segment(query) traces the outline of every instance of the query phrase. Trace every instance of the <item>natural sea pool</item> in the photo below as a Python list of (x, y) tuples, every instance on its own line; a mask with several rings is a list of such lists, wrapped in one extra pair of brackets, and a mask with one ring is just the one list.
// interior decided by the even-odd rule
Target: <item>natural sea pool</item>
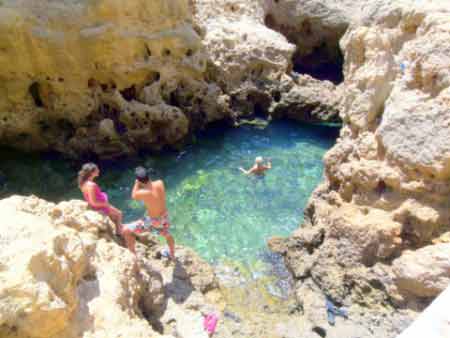
[[(323, 169), (322, 156), (335, 142), (338, 132), (337, 128), (314, 125), (302, 125), (287, 121), (275, 121), (264, 129), (247, 126), (229, 130), (211, 129), (198, 136), (196, 144), (188, 146), (182, 152), (170, 152), (155, 156), (145, 155), (140, 158), (100, 165), (101, 173), (97, 183), (108, 193), (111, 202), (125, 213), (125, 222), (142, 216), (145, 210), (141, 204), (130, 199), (131, 188), (134, 181), (134, 167), (140, 165), (153, 168), (156, 173), (155, 178), (162, 178), (166, 184), (169, 212), (176, 242), (189, 246), (211, 263), (226, 261), (240, 262), (248, 265), (257, 264), (267, 252), (266, 241), (273, 236), (287, 235), (299, 226), (302, 220), (303, 210), (312, 192), (321, 180)], [(65, 199), (82, 198), (76, 183), (77, 167), (62, 159), (23, 154), (9, 150), (0, 150), (0, 197), (16, 194), (32, 194), (57, 202)], [(249, 169), (256, 156), (271, 157), (273, 168), (263, 178), (247, 177), (238, 170), (239, 165)]]

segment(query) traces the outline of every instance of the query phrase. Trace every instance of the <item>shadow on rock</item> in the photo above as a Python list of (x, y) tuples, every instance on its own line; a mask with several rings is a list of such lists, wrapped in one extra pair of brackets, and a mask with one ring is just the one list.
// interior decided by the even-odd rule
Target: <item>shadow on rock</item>
[(175, 303), (180, 304), (184, 303), (189, 297), (194, 290), (194, 287), (187, 271), (177, 259), (173, 270), (172, 281), (166, 285), (166, 294), (167, 298), (172, 298)]

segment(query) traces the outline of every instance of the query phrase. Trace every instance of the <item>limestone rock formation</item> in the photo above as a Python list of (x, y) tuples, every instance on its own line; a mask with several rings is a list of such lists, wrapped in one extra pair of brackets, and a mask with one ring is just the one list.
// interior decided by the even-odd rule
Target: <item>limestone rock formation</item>
[(210, 71), (219, 85), (229, 92), (236, 91), (244, 82), (252, 83), (259, 79), (263, 81), (278, 78), (288, 70), (290, 63), (290, 59), (295, 47), (287, 41), (284, 36), (266, 27), (263, 22), (262, 7), (255, 1), (228, 1), (224, 0), (204, 1), (194, 1), (195, 20), (204, 34), (203, 42), (211, 60)]
[(358, 304), (385, 311), (391, 316), (400, 313), (394, 308), (401, 308), (407, 311), (421, 311), (448, 283), (449, 270), (446, 239), (450, 228), (450, 214), (448, 207), (450, 168), (450, 53), (450, 5), (443, 3), (426, 3), (418, 1), (377, 1), (363, 9), (358, 23), (351, 24), (341, 41), (345, 61), (344, 68), (345, 81), (340, 88), (343, 92), (340, 110), (344, 125), (337, 143), (325, 156), (325, 181), (316, 189), (305, 212), (305, 222), (282, 246), (273, 241), (273, 247), (285, 255), (285, 261), (297, 280), (298, 291), (313, 283), (311, 289), (320, 294), (325, 294), (338, 304)]
[[(293, 77), (295, 83), (282, 88), (275, 94), (274, 101), (270, 109), (270, 113), (272, 117), (278, 118), (282, 117), (295, 120), (302, 122), (329, 122), (340, 123), (339, 112), (339, 100), (341, 96), (341, 88), (334, 85), (329, 81), (322, 81), (315, 79), (308, 75), (297, 75)], [(276, 96), (279, 93), (279, 97)]]
[(411, 293), (416, 296), (423, 297), (435, 297), (450, 284), (450, 275), (449, 244), (438, 244), (424, 247), (416, 251), (406, 251), (397, 259), (393, 263), (393, 269), (398, 287), (400, 292), (407, 293)]
[[(290, 74), (295, 46), (287, 41), (283, 35), (267, 27), (264, 22), (264, 6), (260, 1), (202, 0), (147, 1), (131, 0), (125, 3), (112, 0), (71, 2), (4, 0), (0, 9), (0, 33), (2, 37), (0, 58), (2, 87), (0, 91), (0, 143), (32, 151), (56, 150), (71, 157), (94, 156), (108, 158), (133, 154), (141, 150), (157, 151), (166, 146), (178, 147), (188, 140), (191, 133), (216, 120), (234, 121), (242, 115), (278, 115), (287, 109), (295, 111), (296, 119), (319, 122), (322, 114), (310, 114), (316, 107), (333, 106), (326, 95), (310, 99), (308, 91), (301, 95), (294, 89), (298, 86)], [(292, 91), (286, 98), (280, 94), (285, 91)], [(321, 88), (318, 83), (313, 82), (313, 87)], [(334, 90), (327, 85), (326, 92)], [(333, 120), (338, 114), (333, 110)]]
[(192, 27), (190, 10), (187, 1), (153, 1), (133, 0), (125, 3), (110, 0), (66, 2), (42, 1), (37, 2), (5, 0), (0, 8), (0, 34), (2, 38), (0, 59), (2, 84), (0, 106), (0, 141), (29, 150), (56, 150), (76, 157), (86, 154), (96, 154), (105, 157), (134, 153), (139, 149), (155, 149), (180, 142), (192, 128), (222, 117), (227, 108), (227, 102), (221, 99), (221, 90), (215, 85), (206, 83), (202, 76), (206, 68), (206, 57), (200, 38)]
[(0, 251), (0, 337), (5, 338), (79, 338), (125, 337), (136, 338), (161, 337), (163, 333), (180, 337), (206, 337), (202, 327), (202, 312), (210, 311), (216, 306), (206, 300), (206, 294), (214, 293), (217, 285), (212, 269), (189, 249), (178, 248), (179, 261), (174, 265), (167, 265), (160, 259), (154, 257), (159, 248), (156, 241), (149, 238), (146, 245), (137, 244), (140, 258), (138, 264), (130, 252), (113, 241), (111, 235), (112, 223), (96, 212), (88, 211), (85, 203), (80, 201), (63, 202), (57, 205), (32, 197), (14, 197), (0, 201), (1, 224)]
[[(336, 102), (338, 96), (332, 83), (325, 84), (315, 80), (308, 76), (298, 79), (298, 75), (292, 73), (292, 59), (296, 46), (286, 40), (285, 36), (273, 30), (264, 20), (266, 13), (266, 5), (263, 1), (221, 0), (208, 1), (198, 0), (192, 2), (196, 25), (204, 36), (203, 41), (208, 53), (209, 61), (207, 71), (207, 76), (222, 87), (230, 97), (230, 104), (235, 116), (244, 115), (270, 116), (274, 118), (286, 117), (309, 122), (339, 121)], [(328, 106), (334, 109), (327, 110)], [(329, 96), (332, 91), (334, 96)]]
[(363, 8), (370, 6), (373, 1), (363, 0), (356, 1), (348, 0), (282, 0), (264, 0), (264, 21), (267, 26), (283, 34), (289, 41), (297, 46), (293, 59), (293, 67), (300, 72), (306, 72), (314, 75), (321, 79), (328, 79), (338, 83), (343, 80), (341, 72), (335, 71), (342, 67), (342, 56), (339, 47), (339, 42), (349, 26), (361, 22)]

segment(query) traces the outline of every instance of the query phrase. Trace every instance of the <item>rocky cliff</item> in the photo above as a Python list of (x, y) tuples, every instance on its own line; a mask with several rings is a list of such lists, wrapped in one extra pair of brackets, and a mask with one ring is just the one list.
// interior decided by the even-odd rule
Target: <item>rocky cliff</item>
[(14, 197), (0, 201), (0, 212), (2, 216), (0, 242), (0, 337), (5, 338), (83, 338), (126, 337), (134, 338), (165, 337), (207, 337), (204, 331), (202, 314), (218, 310), (217, 304), (220, 299), (217, 289), (218, 285), (212, 268), (190, 250), (178, 247), (176, 264), (167, 264), (157, 255), (160, 249), (159, 242), (152, 237), (142, 238), (138, 246), (139, 259), (136, 263), (134, 256), (125, 248), (119, 245), (111, 235), (113, 226), (108, 219), (93, 211), (88, 211), (85, 203), (80, 201), (63, 202), (56, 205), (34, 197)]
[[(48, 0), (36, 2), (17, 0), (3, 0), (0, 9), (0, 60), (2, 85), (0, 89), (0, 143), (32, 151), (55, 150), (75, 158), (91, 155), (107, 158), (133, 154), (141, 150), (158, 150), (166, 146), (177, 147), (189, 138), (190, 134), (211, 122), (224, 119), (233, 122), (242, 115), (285, 116), (288, 111), (297, 119), (304, 121), (337, 120), (335, 88), (331, 83), (325, 86), (306, 77), (299, 81), (289, 75), (295, 46), (287, 41), (284, 36), (268, 28), (264, 23), (264, 6), (258, 1), (190, 1), (186, 0), (160, 1), (130, 0), (125, 3), (113, 0), (90, 0), (57, 2)], [(304, 86), (307, 91), (300, 95)]]
[[(297, 311), (308, 320), (305, 337), (393, 337), (450, 282), (450, 215), (448, 202), (450, 170), (450, 6), (447, 1), (400, 0), (350, 1), (253, 0), (92, 1), (39, 2), (3, 0), (0, 10), (0, 56), (2, 84), (0, 88), (0, 142), (27, 150), (55, 150), (74, 157), (91, 154), (107, 158), (181, 143), (193, 131), (217, 120), (237, 121), (242, 116), (258, 115), (309, 120), (334, 120), (338, 109), (344, 124), (338, 142), (325, 156), (325, 180), (312, 196), (305, 214), (305, 223), (286, 240), (271, 242), (273, 249), (283, 254), (296, 282)], [(12, 199), (1, 202), (2, 215), (11, 222), (2, 224), (1, 296), (0, 327), (7, 337), (114, 337), (119, 334), (139, 337), (183, 330), (198, 314), (189, 311), (202, 307), (214, 284), (212, 276), (194, 283), (195, 271), (181, 272), (171, 285), (169, 277), (175, 275), (148, 253), (151, 264), (160, 267), (156, 274), (145, 267), (139, 276), (129, 253), (96, 231), (98, 225), (107, 233), (107, 223), (88, 211), (68, 212), (64, 204), (56, 206), (32, 199)], [(326, 322), (325, 297), (350, 309), (350, 322), (339, 319), (334, 330)], [(178, 304), (176, 294), (169, 301), (161, 291), (165, 282), (171, 291), (190, 289), (181, 281), (190, 279), (198, 299)], [(306, 72), (338, 83), (343, 77), (328, 75), (343, 66), (344, 82), (337, 86), (291, 71)], [(41, 320), (44, 330), (36, 334), (32, 324)], [(162, 316), (164, 307), (170, 307), (177, 315)], [(111, 309), (106, 318), (100, 307)], [(186, 252), (187, 262), (197, 259)]]
[[(352, 24), (340, 42), (345, 61), (341, 114), (344, 124), (338, 142), (325, 156), (325, 180), (312, 196), (305, 213), (305, 222), (286, 242), (273, 240), (272, 247), (285, 255), (286, 262), (296, 279), (298, 299), (310, 316), (316, 316), (317, 310), (312, 294), (326, 295), (336, 303), (351, 306), (361, 305), (374, 309), (379, 313), (403, 313), (413, 317), (415, 311), (420, 311), (450, 283), (449, 236), (450, 226), (449, 197), (450, 161), (450, 4), (413, 1), (398, 2), (378, 1), (363, 10), (358, 24)], [(330, 329), (323, 318), (316, 319), (318, 325), (326, 331)], [(401, 329), (403, 323), (399, 319), (397, 330)], [(373, 337), (379, 336), (374, 328)]]
[[(0, 138), (2, 142), (32, 150), (56, 150), (76, 157), (87, 152), (107, 156), (133, 153), (137, 148), (157, 148), (163, 145), (176, 143), (188, 133), (190, 126), (186, 111), (181, 111), (171, 98), (172, 92), (185, 81), (192, 103), (201, 106), (203, 102), (197, 102), (200, 91), (215, 96), (218, 90), (207, 85), (202, 79), (206, 61), (200, 39), (190, 23), (191, 17), (187, 1), (149, 1), (133, 0), (126, 3), (106, 0), (102, 1), (77, 1), (55, 2), (4, 1), (0, 9), (1, 20), (0, 33), (2, 37), (0, 58), (2, 83), (0, 107)], [(205, 120), (217, 118), (212, 108)], [(200, 114), (200, 108), (196, 108), (194, 113)]]

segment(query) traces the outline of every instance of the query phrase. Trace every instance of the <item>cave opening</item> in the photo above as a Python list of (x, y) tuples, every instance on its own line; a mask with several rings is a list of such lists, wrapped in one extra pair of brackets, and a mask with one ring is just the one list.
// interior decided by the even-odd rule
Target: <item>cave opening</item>
[(322, 81), (327, 80), (335, 84), (343, 83), (344, 77), (343, 72), (344, 58), (340, 50), (339, 46), (334, 46), (336, 47), (331, 53), (329, 47), (324, 43), (317, 47), (309, 54), (304, 55), (297, 50), (293, 55), (292, 59), (293, 69), (294, 72), (300, 74), (306, 74), (312, 76), (312, 77)]
[(254, 104), (253, 111), (255, 116), (258, 117), (266, 117), (267, 114), (266, 114), (265, 110), (261, 104), (257, 102)]
[(33, 82), (30, 86), (29, 88), (29, 92), (32, 97), (34, 102), (37, 107), (45, 107), (44, 103), (41, 97), (40, 90), (40, 84), (37, 82)]
[(169, 104), (176, 107), (180, 107), (180, 101), (179, 103), (178, 93), (175, 91), (174, 91), (170, 93), (169, 98)]
[(268, 13), (264, 18), (264, 22), (267, 27), (285, 36), (288, 41), (297, 47), (292, 57), (293, 72), (300, 74), (307, 74), (319, 80), (327, 80), (337, 84), (341, 83), (344, 79), (343, 70), (344, 58), (339, 46), (339, 41), (345, 32), (345, 28), (341, 30), (331, 39), (322, 38), (322, 42), (317, 42), (310, 52), (305, 52), (305, 48), (302, 45), (306, 39), (307, 42), (309, 36), (314, 36), (317, 25), (306, 19), (297, 27), (290, 26), (277, 22), (276, 18), (272, 14)]
[(242, 111), (246, 112), (247, 116), (254, 116), (252, 117), (267, 119), (269, 112), (268, 112), (272, 99), (272, 98), (269, 94), (253, 91), (248, 93), (245, 99), (243, 100), (236, 97), (232, 97), (232, 105), (233, 109)]

